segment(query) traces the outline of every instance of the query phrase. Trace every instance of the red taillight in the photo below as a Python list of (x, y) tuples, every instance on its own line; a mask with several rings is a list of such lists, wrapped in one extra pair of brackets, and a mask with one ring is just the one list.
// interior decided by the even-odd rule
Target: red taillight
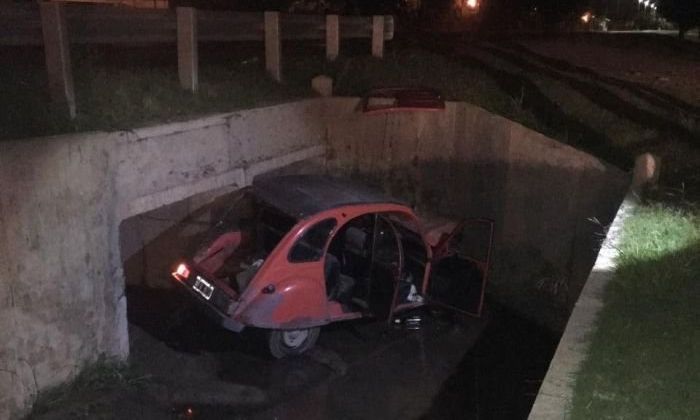
[(176, 270), (171, 274), (178, 280), (182, 280), (187, 279), (190, 275), (190, 270), (187, 266), (186, 264), (182, 263), (177, 266)]

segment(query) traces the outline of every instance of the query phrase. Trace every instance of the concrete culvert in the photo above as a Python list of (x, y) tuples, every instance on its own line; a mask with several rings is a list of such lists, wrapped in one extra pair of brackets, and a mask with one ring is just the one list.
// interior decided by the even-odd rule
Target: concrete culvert
[[(293, 409), (329, 417), (351, 404), (357, 414), (380, 413), (385, 417), (434, 412), (432, 398), (459, 365), (484, 328), (516, 326), (519, 322), (489, 323), (502, 306), (509, 315), (520, 314), (553, 331), (561, 331), (592, 264), (605, 229), (621, 201), (630, 179), (627, 173), (589, 155), (466, 103), (448, 103), (444, 111), (363, 115), (357, 110), (358, 98), (324, 98), (120, 133), (100, 133), (3, 143), (0, 178), (10, 186), (1, 200), (4, 233), (0, 247), (6, 257), (0, 291), (11, 305), (1, 308), (0, 330), (7, 335), (0, 342), (0, 417), (24, 415), (36, 392), (74, 377), (81, 366), (103, 353), (125, 359), (130, 349), (130, 363), (157, 378), (144, 395), (171, 418), (173, 407), (190, 407), (196, 412), (216, 415), (242, 413), (282, 414)], [(217, 198), (250, 184), (254, 177), (281, 168), (283, 173), (320, 173), (358, 178), (412, 204), (418, 212), (447, 218), (486, 217), (495, 220), (494, 254), (488, 293), (497, 302), (481, 321), (458, 325), (436, 314), (424, 313), (420, 330), (387, 330), (386, 324), (362, 323), (324, 328), (314, 350), (291, 360), (275, 361), (259, 356), (259, 331), (250, 331), (250, 340), (223, 330), (188, 308), (169, 276), (178, 258), (196, 251), (190, 247), (215, 218)], [(223, 393), (202, 397), (208, 387), (230, 391), (230, 400)], [(197, 393), (189, 389), (205, 382)]]
[[(526, 412), (532, 396), (552, 354), (557, 332), (561, 330), (593, 261), (606, 224), (611, 220), (629, 181), (626, 173), (584, 153), (530, 131), (514, 123), (463, 104), (448, 104), (446, 112), (362, 116), (353, 111), (350, 101), (338, 100), (341, 112), (330, 119), (327, 135), (328, 159), (324, 162), (303, 162), (268, 174), (321, 173), (359, 178), (413, 204), (419, 212), (454, 219), (485, 216), (495, 220), (496, 231), (494, 259), (488, 291), (495, 309), (487, 310), (486, 344), (479, 341), (474, 349), (465, 356), (484, 325), (468, 328), (458, 341), (465, 347), (454, 353), (446, 350), (444, 336), (431, 344), (452, 362), (427, 392), (437, 392), (442, 381), (463, 381), (463, 375), (489, 375), (481, 366), (491, 363), (506, 363), (515, 369), (523, 360), (493, 347), (494, 336), (505, 350), (530, 337), (540, 350), (526, 358), (535, 363), (525, 378), (495, 368), (489, 381), (512, 384), (513, 412)], [(184, 309), (189, 304), (176, 299), (168, 274), (178, 256), (193, 252), (188, 246), (209, 227), (221, 209), (236, 193), (204, 206), (195, 198), (127, 220), (122, 226), (122, 247), (131, 235), (144, 236), (138, 243), (145, 245), (133, 254), (122, 248), (129, 291), (131, 328), (144, 328), (167, 343), (172, 351), (220, 355), (217, 377), (251, 385), (263, 398), (247, 409), (264, 413), (283, 413), (315, 402), (280, 403), (282, 395), (310, 389), (313, 401), (326, 403), (329, 394), (340, 389), (319, 368), (330, 355), (345, 367), (354, 359), (365, 365), (381, 361), (364, 358), (343, 340), (344, 327), (325, 327), (317, 348), (301, 360), (275, 362), (291, 367), (280, 383), (261, 382), (240, 371), (239, 362), (252, 363), (264, 372), (276, 372), (275, 365), (258, 357), (268, 335), (257, 331), (252, 339), (235, 336)], [(169, 320), (160, 326), (146, 325), (156, 319), (157, 305), (137, 303), (141, 292), (163, 303), (173, 299), (163, 311)], [(444, 413), (444, 409), (429, 399), (415, 405), (416, 413)], [(236, 412), (237, 402), (233, 399), (205, 409), (217, 414)], [(455, 402), (453, 393), (443, 386), (439, 398), (448, 404), (469, 405), (469, 401)], [(369, 349), (392, 347), (389, 340), (374, 337), (378, 341), (364, 340)], [(343, 368), (340, 382), (364, 380), (358, 373)], [(425, 314), (426, 324), (418, 334), (434, 334), (434, 322)], [(285, 342), (279, 330), (272, 351), (281, 354)], [(490, 402), (484, 390), (475, 389), (481, 405)], [(542, 332), (519, 315), (546, 327)], [(342, 407), (354, 398), (333, 402)], [(167, 335), (160, 329), (169, 324), (173, 326)], [(160, 233), (146, 240), (151, 228)], [(132, 346), (133, 358), (141, 350)], [(221, 355), (233, 361), (222, 362)], [(461, 367), (452, 371), (461, 359)], [(324, 386), (312, 386), (317, 380)], [(147, 308), (140, 315), (138, 307)], [(361, 334), (368, 334), (361, 324)]]

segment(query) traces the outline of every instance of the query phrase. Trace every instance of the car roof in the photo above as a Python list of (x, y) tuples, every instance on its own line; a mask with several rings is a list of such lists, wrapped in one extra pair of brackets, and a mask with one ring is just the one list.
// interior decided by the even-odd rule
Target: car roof
[(320, 175), (290, 175), (286, 176), (255, 177), (253, 188), (255, 195), (272, 206), (297, 219), (302, 219), (326, 210), (350, 205), (375, 204), (393, 204), (406, 205), (405, 203), (389, 196), (379, 190), (349, 179)]

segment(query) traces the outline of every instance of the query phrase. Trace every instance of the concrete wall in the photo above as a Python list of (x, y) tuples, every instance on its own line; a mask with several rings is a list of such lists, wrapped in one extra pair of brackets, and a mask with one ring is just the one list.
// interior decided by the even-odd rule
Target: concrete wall
[(0, 271), (0, 419), (21, 414), (26, 401), (39, 390), (59, 383), (72, 375), (80, 363), (92, 360), (100, 353), (122, 355), (126, 354), (125, 325), (119, 318), (122, 307), (119, 256), (114, 253), (116, 242), (115, 190), (110, 173), (115, 170), (110, 154), (118, 139), (117, 135), (96, 134), (0, 143), (0, 166), (2, 222), (0, 229), (2, 252)]
[(92, 133), (0, 143), (0, 253), (0, 419), (21, 416), (38, 391), (68, 380), (85, 363), (93, 361), (101, 354), (126, 357), (128, 345), (122, 262), (129, 255), (120, 255), (119, 225), (127, 217), (209, 191), (223, 191), (248, 184), (256, 174), (324, 153), (320, 102), (312, 100), (210, 117), (189, 122), (116, 133)]
[(611, 221), (626, 189), (629, 176), (620, 170), (585, 153), (548, 138), (511, 121), (465, 103), (448, 103), (445, 111), (403, 112), (369, 115), (355, 112), (359, 101), (351, 99), (330, 99), (327, 108), (329, 155), (328, 166), (330, 170), (363, 176), (381, 184), (391, 192), (412, 202), (420, 212), (465, 217), (490, 217), (496, 221), (495, 261), (492, 275), (493, 291), (511, 306), (553, 328), (561, 330), (597, 254), (598, 238), (595, 234)]

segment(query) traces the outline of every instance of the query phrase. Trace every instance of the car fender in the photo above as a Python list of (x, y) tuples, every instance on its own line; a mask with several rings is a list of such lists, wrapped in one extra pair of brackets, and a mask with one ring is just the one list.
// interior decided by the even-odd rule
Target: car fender
[(274, 284), (272, 288), (260, 290), (242, 310), (238, 317), (242, 323), (255, 327), (273, 329), (287, 329), (308, 328), (328, 324), (327, 299), (323, 287), (310, 279), (291, 279)]

